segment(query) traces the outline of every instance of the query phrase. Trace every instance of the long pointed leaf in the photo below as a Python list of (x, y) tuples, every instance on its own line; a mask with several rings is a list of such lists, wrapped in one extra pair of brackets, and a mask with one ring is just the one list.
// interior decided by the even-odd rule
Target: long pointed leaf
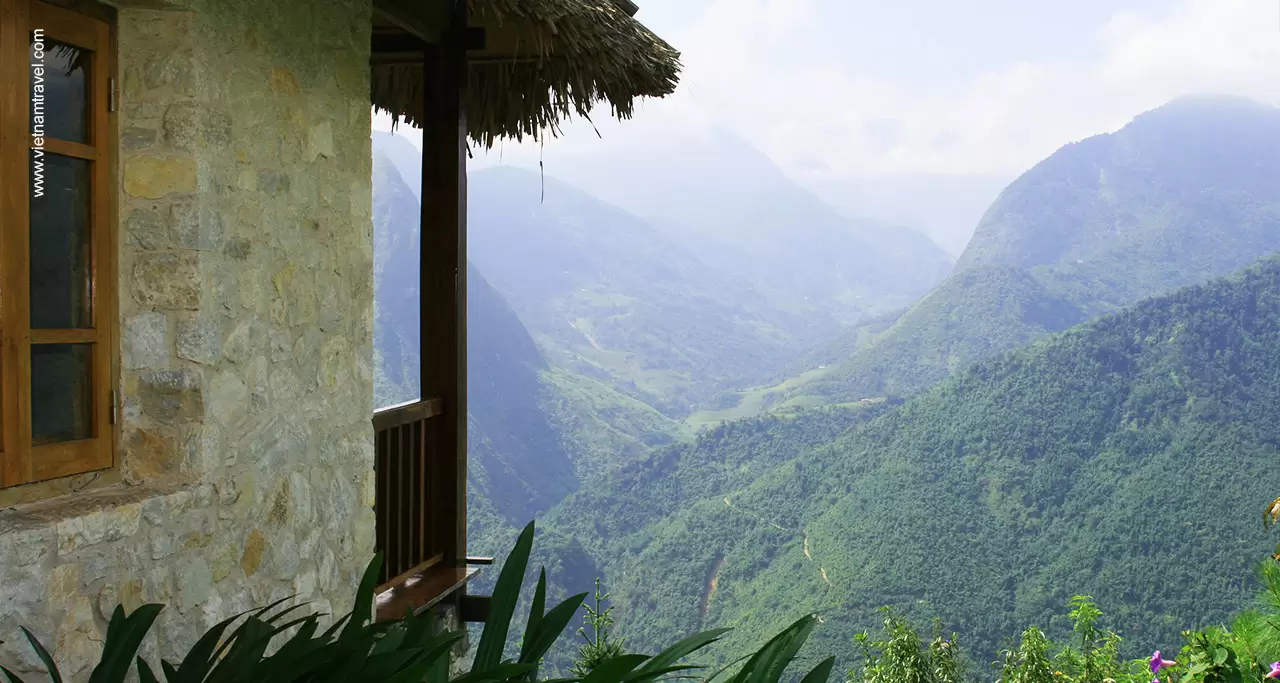
[(546, 572), (545, 567), (540, 570), (539, 580), (537, 584), (526, 627), (519, 661), (529, 663), (536, 663), (536, 657), (530, 657), (530, 644), (545, 614), (546, 590)]
[(122, 621), (118, 629), (109, 635), (103, 647), (102, 659), (90, 674), (89, 683), (122, 683), (133, 663), (141, 644), (164, 606), (159, 604), (147, 604), (140, 607)]
[(3, 672), (7, 680), (7, 683), (25, 683), (25, 681), (15, 673), (6, 667), (0, 666), (0, 672)]
[(373, 608), (378, 577), (383, 563), (383, 557), (381, 553), (377, 553), (366, 568), (359, 585), (351, 614), (339, 638), (339, 642), (348, 643), (358, 636), (365, 625), (373, 619)]
[(583, 593), (572, 597), (556, 606), (541, 619), (532, 633), (526, 635), (519, 661), (536, 664), (554, 644), (563, 632), (589, 594)]
[(685, 638), (660, 652), (642, 666), (638, 671), (640, 673), (670, 666), (687, 656), (714, 643), (733, 629), (723, 628), (701, 632)]
[(836, 661), (835, 656), (831, 656), (821, 662), (802, 679), (800, 683), (827, 683)]
[(756, 653), (750, 653), (741, 656), (725, 665), (710, 676), (704, 679), (703, 678), (703, 683), (712, 683), (718, 678), (730, 670), (734, 666), (755, 656)]
[(734, 677), (729, 680), (733, 683), (757, 683), (757, 679), (766, 676), (771, 668), (771, 664), (778, 656), (795, 638), (798, 632), (815, 619), (810, 616), (806, 616), (797, 621), (773, 637), (762, 647), (753, 654)]
[(522, 663), (504, 663), (483, 671), (474, 671), (454, 679), (449, 683), (486, 683), (496, 681), (508, 681), (524, 676), (534, 669), (533, 665)]
[(496, 667), (501, 660), (506, 640), (531, 552), (535, 527), (532, 521), (520, 534), (498, 577), (490, 603), (490, 612), (482, 633), (473, 662), (472, 672), (482, 672)]
[(62, 683), (62, 678), (60, 673), (50, 654), (33, 634), (24, 627), (20, 628), (31, 646), (35, 651), (38, 657), (48, 670), (52, 683)]
[[(644, 683), (666, 677), (670, 674), (685, 671), (689, 671), (704, 668), (699, 666), (689, 665), (679, 665), (646, 671), (642, 673), (637, 669), (626, 676), (623, 680), (627, 683)], [(692, 678), (687, 676), (671, 678)]]
[(650, 658), (646, 655), (636, 654), (624, 654), (604, 661), (595, 666), (587, 676), (582, 679), (583, 683), (613, 683), (624, 680), (626, 676)]
[(222, 635), (231, 624), (249, 612), (241, 612), (217, 624), (205, 633), (188, 652), (177, 668), (170, 673), (171, 665), (162, 660), (162, 669), (166, 676), (168, 683), (177, 683), (189, 681), (202, 681), (212, 668), (215, 651), (221, 641)]
[(140, 655), (136, 661), (138, 676), (140, 683), (161, 683), (151, 668)]
[(749, 662), (742, 673), (750, 675), (745, 680), (751, 683), (777, 683), (786, 667), (790, 663), (813, 629), (816, 625), (816, 619), (811, 615), (807, 615), (791, 625), (759, 652), (760, 658), (753, 663)]

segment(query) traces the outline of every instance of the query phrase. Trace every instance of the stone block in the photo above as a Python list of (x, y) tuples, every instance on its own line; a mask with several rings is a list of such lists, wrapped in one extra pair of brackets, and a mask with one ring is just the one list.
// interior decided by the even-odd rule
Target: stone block
[(266, 538), (259, 529), (253, 529), (247, 537), (241, 557), (240, 566), (247, 577), (253, 576), (262, 565), (263, 555), (266, 549)]
[(252, 356), (257, 343), (261, 341), (260, 330), (256, 330), (256, 326), (249, 320), (240, 320), (228, 335), (222, 346), (224, 356), (229, 360), (235, 363), (244, 363)]
[(202, 138), (201, 131), (202, 107), (194, 102), (175, 102), (166, 108), (163, 117), (163, 128), (165, 142), (174, 149), (189, 151), (194, 149)]
[(123, 150), (128, 151), (135, 151), (147, 148), (154, 144), (157, 138), (157, 132), (153, 129), (136, 126), (127, 126), (121, 131), (120, 138), (120, 145)]
[(224, 425), (235, 425), (246, 416), (249, 411), (249, 390), (239, 373), (233, 370), (225, 370), (216, 375), (211, 384), (207, 406), (209, 414)]
[(207, 365), (214, 365), (222, 355), (220, 325), (219, 321), (205, 314), (193, 313), (182, 313), (177, 316), (176, 333), (177, 354), (180, 358)]
[(171, 361), (167, 333), (167, 317), (163, 312), (137, 314), (125, 320), (122, 344), (122, 361), (125, 369), (158, 369), (167, 367)]
[(159, 211), (153, 205), (134, 209), (130, 212), (124, 223), (124, 236), (126, 243), (139, 249), (148, 251), (165, 248), (169, 245), (168, 231)]
[(191, 252), (160, 252), (141, 255), (135, 265), (133, 273), (133, 297), (140, 304), (162, 308), (192, 310), (199, 308), (201, 295), (201, 282), (198, 255)]
[(189, 47), (182, 47), (166, 53), (156, 54), (146, 62), (141, 71), (142, 83), (148, 90), (170, 89), (177, 94), (189, 97), (196, 94), (198, 87), (194, 51)]
[(19, 568), (43, 565), (52, 559), (57, 538), (53, 527), (48, 526), (11, 528), (0, 522), (0, 558), (4, 558), (3, 565)]
[[(125, 428), (123, 438), (125, 471), (130, 481), (139, 482), (153, 481), (177, 471), (182, 459), (178, 441), (171, 428), (159, 427), (138, 427), (130, 425)], [(148, 505), (156, 504), (149, 500)]]
[(252, 246), (249, 241), (241, 238), (233, 238), (226, 243), (223, 250), (223, 254), (234, 261), (246, 261), (252, 251)]
[(180, 611), (186, 611), (192, 608), (201, 606), (209, 599), (213, 589), (213, 576), (207, 560), (197, 553), (189, 553), (184, 555), (178, 560), (175, 581), (177, 604)]
[(202, 380), (198, 373), (186, 370), (166, 370), (141, 373), (138, 378), (138, 388), (144, 416), (165, 424), (175, 424), (200, 419), (204, 413), (204, 396)]
[(146, 153), (126, 158), (124, 166), (124, 187), (127, 194), (134, 197), (157, 199), (173, 194), (191, 194), (197, 191), (197, 160), (191, 156), (157, 156)]
[(308, 153), (310, 160), (314, 160), (322, 156), (328, 158), (335, 157), (334, 141), (332, 123), (327, 120), (311, 127), (308, 133)]
[(290, 187), (290, 179), (288, 175), (282, 172), (276, 171), (259, 171), (257, 178), (257, 184), (259, 191), (268, 196), (277, 196), (288, 192)]

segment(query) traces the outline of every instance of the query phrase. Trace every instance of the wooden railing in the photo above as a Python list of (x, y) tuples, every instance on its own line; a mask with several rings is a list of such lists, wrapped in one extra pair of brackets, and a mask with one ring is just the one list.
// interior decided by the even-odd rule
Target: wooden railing
[(425, 572), (449, 557), (459, 557), (457, 550), (449, 546), (456, 540), (455, 529), (444, 528), (440, 521), (453, 519), (438, 508), (449, 499), (445, 494), (445, 487), (455, 485), (448, 478), (450, 459), (456, 455), (441, 442), (443, 403), (440, 399), (425, 399), (384, 409), (374, 413), (376, 490), (375, 495), (376, 547), (384, 557), (378, 592), (399, 587), (409, 579)]

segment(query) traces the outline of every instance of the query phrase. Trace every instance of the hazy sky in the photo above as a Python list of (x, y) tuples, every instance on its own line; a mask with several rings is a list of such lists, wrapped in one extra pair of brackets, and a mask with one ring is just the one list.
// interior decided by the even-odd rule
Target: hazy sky
[[(1117, 127), (1136, 114), (1186, 92), (1229, 92), (1280, 104), (1280, 0), (968, 0), (642, 0), (638, 18), (681, 50), (686, 70), (679, 94), (668, 100), (645, 103), (636, 122), (618, 129), (607, 125), (608, 137), (643, 138), (675, 125), (686, 129), (714, 121), (749, 139), (794, 175), (830, 174), (867, 176), (908, 173), (1016, 174), (1064, 143)], [(546, 158), (575, 153), (580, 145), (601, 145), (594, 132), (577, 125), (567, 128), (566, 138), (539, 151)], [(517, 159), (522, 151), (508, 143), (503, 153)]]

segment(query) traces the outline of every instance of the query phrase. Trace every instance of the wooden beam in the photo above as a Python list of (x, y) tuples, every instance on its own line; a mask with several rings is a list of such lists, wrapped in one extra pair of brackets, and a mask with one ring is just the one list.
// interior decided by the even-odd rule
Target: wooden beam
[(470, 595), (464, 593), (459, 596), (459, 604), (458, 609), (460, 621), (464, 623), (481, 623), (487, 621), (490, 612), (491, 596)]
[(454, 0), (434, 0), (430, 2), (419, 0), (374, 0), (374, 13), (375, 19), (395, 25), (428, 43), (438, 43), (451, 25), (450, 9), (457, 4)]
[(444, 411), (439, 428), (441, 490), (433, 504), (427, 522), (440, 528), (443, 538), (444, 565), (464, 568), (466, 559), (467, 400), (466, 395), (466, 128), (465, 97), (467, 2), (454, 2), (450, 29), (444, 33), (439, 44), (427, 47), (423, 71), (424, 83), (421, 226), (420, 306), (421, 310), (421, 395), (441, 397)]
[(414, 53), (420, 55), (426, 50), (429, 44), (418, 36), (405, 32), (391, 34), (375, 33), (371, 37), (371, 54), (375, 57), (382, 54)]
[[(371, 38), (371, 64), (391, 65), (396, 64), (423, 64), (427, 58), (426, 51), (430, 44), (414, 35), (402, 32), (392, 33), (383, 33), (375, 32)], [(466, 36), (467, 50), (484, 50), (486, 42), (486, 31), (479, 27), (469, 27)]]

